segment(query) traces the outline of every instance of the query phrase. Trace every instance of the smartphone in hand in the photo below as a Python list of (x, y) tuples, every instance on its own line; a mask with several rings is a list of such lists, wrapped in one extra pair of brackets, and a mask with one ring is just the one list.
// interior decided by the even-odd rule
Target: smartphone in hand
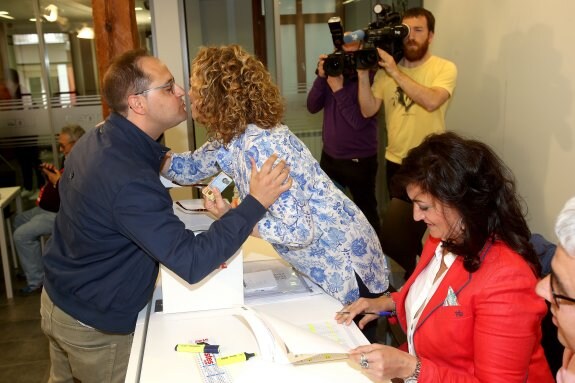
[(44, 163), (39, 166), (40, 170), (52, 173), (57, 173), (57, 171), (55, 167), (48, 164)]

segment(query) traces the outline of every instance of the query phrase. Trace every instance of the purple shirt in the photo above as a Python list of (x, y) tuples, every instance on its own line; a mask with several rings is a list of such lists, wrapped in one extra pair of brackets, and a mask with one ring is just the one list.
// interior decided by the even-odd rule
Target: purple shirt
[[(323, 109), (324, 113), (322, 139), (323, 137), (323, 150), (330, 156), (337, 159), (343, 159), (362, 158), (376, 155), (378, 150), (377, 127), (377, 117), (363, 118), (358, 102), (358, 80), (345, 80), (343, 88), (335, 93), (331, 91), (326, 79), (318, 76), (315, 80), (307, 98), (307, 107), (309, 112), (314, 114)], [(371, 83), (374, 75), (371, 75)]]

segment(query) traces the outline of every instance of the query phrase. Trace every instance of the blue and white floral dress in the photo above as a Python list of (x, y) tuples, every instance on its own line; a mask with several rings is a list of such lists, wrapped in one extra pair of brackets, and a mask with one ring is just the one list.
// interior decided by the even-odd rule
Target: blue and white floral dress
[(388, 286), (388, 267), (377, 236), (374, 230), (358, 207), (340, 191), (322, 170), (305, 145), (284, 124), (268, 130), (250, 124), (243, 135), (233, 139), (227, 148), (217, 142), (207, 142), (196, 151), (172, 155), (172, 162), (167, 177), (181, 184), (193, 183), (213, 175), (222, 170), (233, 178), (242, 199), (248, 194), (251, 171), (250, 157), (255, 159), (259, 169), (268, 157), (275, 153), (289, 165), (293, 184), (290, 190), (283, 193), (257, 225), (262, 238), (271, 243), (278, 253), (298, 270), (308, 276), (328, 293), (345, 305), (360, 298), (355, 272), (373, 294), (384, 292)]

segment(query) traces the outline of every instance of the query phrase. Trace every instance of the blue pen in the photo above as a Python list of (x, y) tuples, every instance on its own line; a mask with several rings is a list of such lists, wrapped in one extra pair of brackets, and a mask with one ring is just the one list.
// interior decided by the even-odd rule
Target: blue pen
[[(377, 315), (381, 317), (388, 317), (393, 316), (396, 314), (390, 311), (380, 311), (378, 312), (363, 312), (359, 314), (362, 315), (366, 315), (370, 314), (373, 315)], [(350, 314), (350, 312), (348, 311), (340, 311), (339, 314)]]

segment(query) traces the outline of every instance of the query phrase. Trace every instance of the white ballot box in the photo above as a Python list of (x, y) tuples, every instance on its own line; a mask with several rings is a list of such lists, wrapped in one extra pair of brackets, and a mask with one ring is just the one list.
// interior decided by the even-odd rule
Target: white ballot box
[[(163, 313), (172, 313), (218, 309), (229, 308), (244, 304), (243, 286), (243, 254), (241, 249), (228, 260), (198, 283), (190, 284), (165, 267), (161, 265), (161, 281), (163, 297)], [(198, 209), (202, 207), (202, 200), (185, 200), (174, 204), (174, 212), (185, 224), (188, 229), (196, 232), (207, 230), (213, 221), (209, 214), (192, 212), (192, 209)]]
[(243, 257), (241, 249), (222, 266), (211, 273), (201, 281), (195, 284), (190, 284), (178, 276), (172, 271), (162, 266), (161, 269), (161, 281), (163, 297), (163, 313), (170, 313), (229, 308), (244, 304), (243, 283)]

